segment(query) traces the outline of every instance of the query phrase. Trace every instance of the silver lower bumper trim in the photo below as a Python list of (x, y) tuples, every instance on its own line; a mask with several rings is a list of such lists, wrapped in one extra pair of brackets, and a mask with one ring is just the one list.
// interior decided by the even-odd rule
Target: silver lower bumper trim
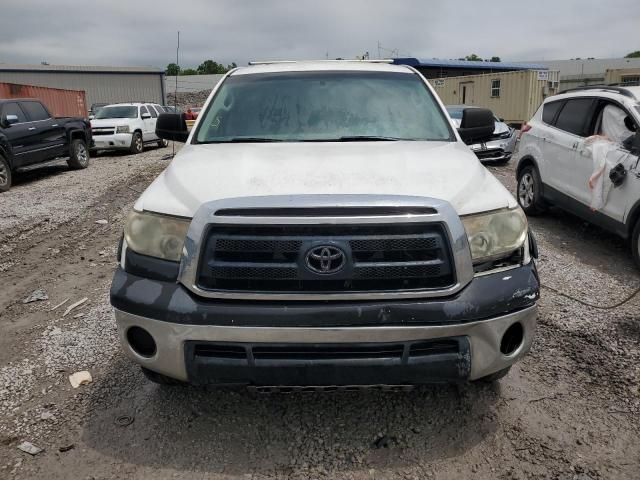
[[(460, 336), (468, 336), (471, 348), (471, 380), (480, 378), (503, 369), (513, 364), (528, 352), (532, 344), (537, 321), (537, 307), (533, 306), (523, 310), (486, 320), (452, 325), (344, 327), (311, 328), (295, 327), (237, 327), (206, 325), (188, 325), (165, 322), (127, 313), (116, 309), (115, 314), (120, 339), (125, 352), (130, 358), (146, 368), (183, 381), (188, 380), (184, 357), (184, 345), (186, 341), (207, 341), (249, 343), (319, 343), (402, 342)], [(150, 358), (141, 356), (131, 349), (126, 339), (126, 331), (133, 326), (142, 327), (152, 335), (157, 344), (157, 352)], [(524, 340), (518, 349), (508, 356), (500, 353), (500, 342), (505, 331), (515, 322), (521, 322), (524, 332)]]

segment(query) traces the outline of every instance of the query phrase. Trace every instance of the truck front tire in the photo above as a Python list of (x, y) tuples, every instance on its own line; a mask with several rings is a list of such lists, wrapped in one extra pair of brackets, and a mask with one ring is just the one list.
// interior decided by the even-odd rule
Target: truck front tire
[(9, 190), (11, 186), (12, 182), (12, 174), (10, 166), (8, 162), (4, 157), (0, 155), (0, 192), (5, 192)]
[(75, 139), (71, 141), (70, 150), (70, 156), (67, 162), (69, 166), (73, 169), (82, 169), (86, 168), (89, 164), (90, 155), (85, 141), (81, 139)]
[(132, 138), (130, 149), (131, 154), (138, 154), (143, 152), (143, 148), (144, 148), (142, 135), (141, 133), (137, 131), (133, 133)]
[(640, 268), (640, 217), (636, 222), (635, 228), (634, 228), (631, 239), (632, 255), (637, 267)]

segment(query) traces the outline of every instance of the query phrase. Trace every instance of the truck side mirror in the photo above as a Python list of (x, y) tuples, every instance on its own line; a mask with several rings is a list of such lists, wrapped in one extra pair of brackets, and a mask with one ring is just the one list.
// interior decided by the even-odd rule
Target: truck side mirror
[(490, 139), (495, 129), (495, 123), (494, 116), (491, 110), (480, 108), (467, 108), (463, 110), (461, 122), (458, 131), (463, 141), (467, 144), (471, 144), (486, 141)]
[(151, 117), (152, 116), (148, 113), (142, 113), (141, 115), (141, 119), (150, 119)]
[(7, 128), (13, 124), (18, 123), (19, 120), (17, 116), (12, 114), (6, 114), (8, 115), (3, 115), (1, 123), (3, 127)]
[(158, 116), (156, 123), (156, 134), (159, 138), (184, 143), (187, 139), (189, 135), (184, 114), (178, 113), (163, 113)]

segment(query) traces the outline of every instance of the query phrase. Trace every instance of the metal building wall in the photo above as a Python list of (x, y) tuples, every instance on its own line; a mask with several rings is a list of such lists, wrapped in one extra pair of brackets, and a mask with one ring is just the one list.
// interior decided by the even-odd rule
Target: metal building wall
[[(504, 118), (507, 123), (519, 124), (530, 119), (546, 96), (557, 93), (558, 81), (558, 71), (553, 71), (526, 70), (509, 72), (434, 79), (429, 80), (442, 100), (447, 105), (455, 105), (462, 104), (462, 86), (467, 86), (465, 104), (491, 109), (497, 117)], [(500, 79), (500, 97), (491, 97), (491, 86), (492, 80)], [(546, 79), (539, 79), (539, 75)]]
[(100, 102), (111, 103), (137, 101), (145, 101), (163, 104), (165, 99), (164, 84), (164, 75), (159, 73), (144, 73), (140, 72), (128, 73), (95, 72), (72, 72), (4, 71), (0, 68), (0, 82), (24, 84), (54, 88), (77, 90), (85, 91), (87, 106)]
[[(206, 91), (211, 91), (224, 75), (222, 74), (212, 74), (210, 75), (186, 75), (177, 77), (178, 83), (178, 92), (189, 93), (189, 92)], [(168, 93), (174, 93), (176, 88), (176, 76), (166, 76), (165, 87), (165, 91)]]
[(640, 68), (626, 68), (624, 69), (610, 69), (606, 71), (605, 78), (605, 83), (609, 84), (618, 83), (624, 84), (626, 77), (627, 81), (635, 80), (640, 77)]

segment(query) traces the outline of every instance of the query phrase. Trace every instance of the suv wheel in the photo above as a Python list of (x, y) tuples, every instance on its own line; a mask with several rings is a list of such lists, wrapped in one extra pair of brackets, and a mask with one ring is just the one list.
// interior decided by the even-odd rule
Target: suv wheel
[(84, 140), (80, 139), (72, 140), (70, 147), (70, 156), (67, 162), (70, 167), (74, 169), (83, 169), (88, 167), (90, 156), (89, 151), (86, 144)]
[(632, 234), (632, 239), (631, 243), (632, 247), (632, 255), (637, 267), (640, 268), (640, 219), (638, 219)]
[(517, 191), (517, 201), (527, 215), (537, 215), (542, 213), (546, 210), (546, 206), (540, 194), (541, 180), (537, 168), (530, 165), (523, 168), (518, 178)]
[(161, 140), (158, 140), (158, 146), (159, 148), (163, 148), (168, 146), (168, 141), (163, 139), (159, 139)]
[(11, 186), (12, 182), (12, 173), (8, 161), (2, 156), (0, 156), (0, 192), (5, 192), (9, 190)]
[(142, 136), (140, 132), (135, 132), (132, 136), (132, 140), (130, 148), (130, 152), (133, 154), (138, 154), (143, 152), (144, 145), (143, 144), (143, 140)]

